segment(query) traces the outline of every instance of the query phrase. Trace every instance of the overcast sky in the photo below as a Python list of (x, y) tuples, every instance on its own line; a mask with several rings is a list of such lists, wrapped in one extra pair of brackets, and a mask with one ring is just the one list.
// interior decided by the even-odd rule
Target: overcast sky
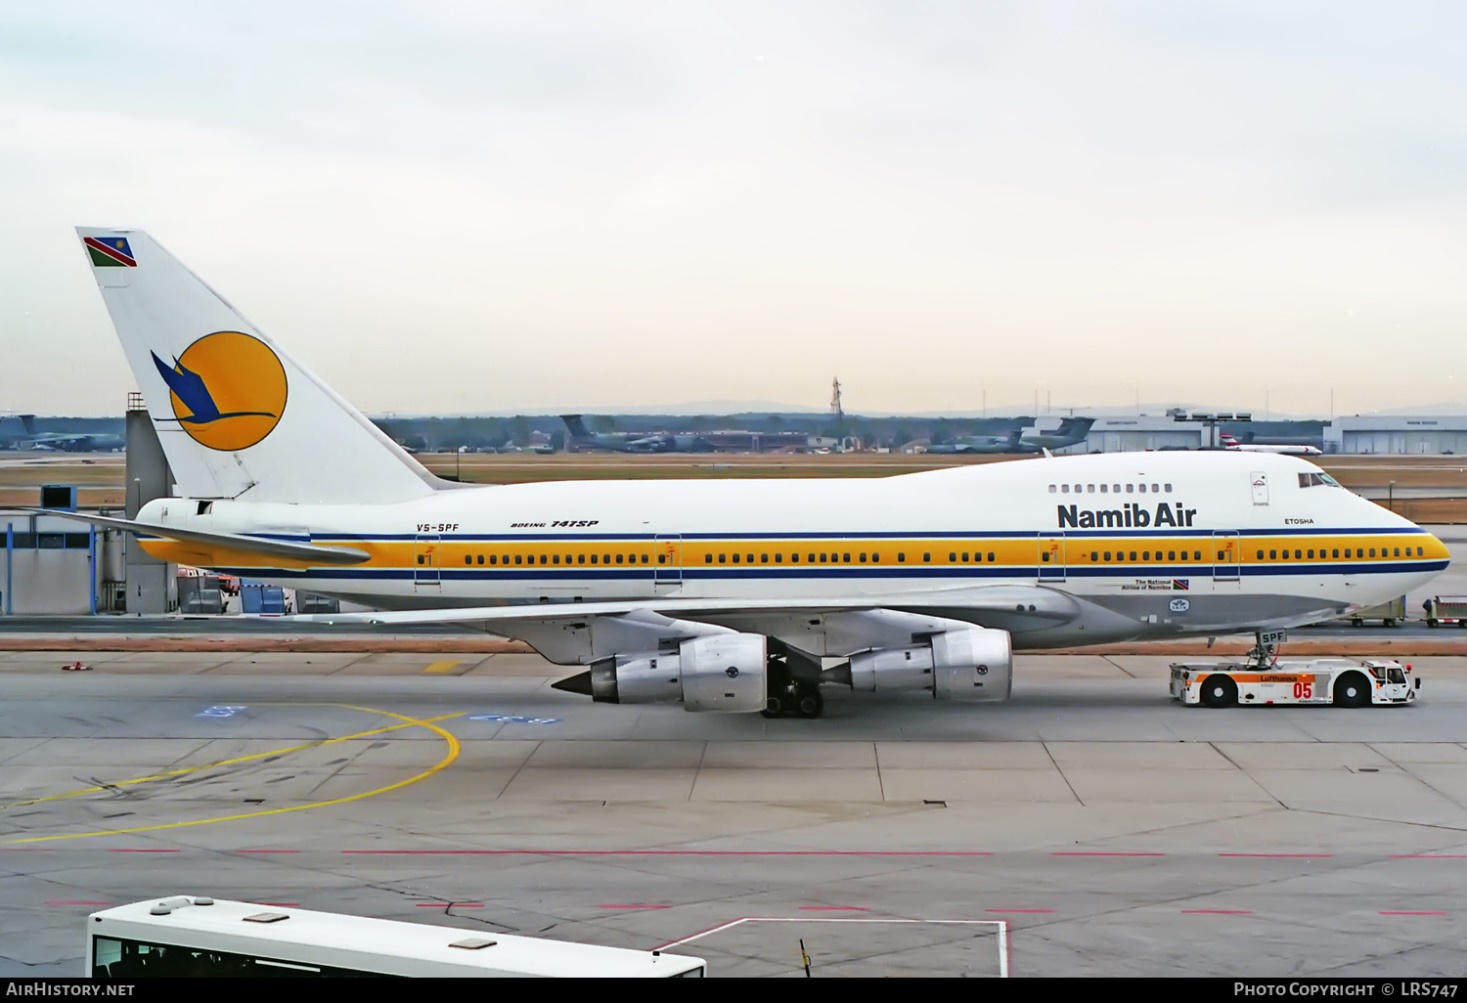
[(1306, 414), (1345, 413), (1467, 399), (1467, 6), (1449, 2), (989, 2), (985, 0), (654, 2), (72, 2), (0, 2), (0, 411), (117, 415), (134, 387), (72, 226), (143, 227), (350, 400), (369, 414), (588, 408), (734, 399), (823, 406), (838, 373), (848, 412), (968, 410), (1023, 410), (1168, 401)]

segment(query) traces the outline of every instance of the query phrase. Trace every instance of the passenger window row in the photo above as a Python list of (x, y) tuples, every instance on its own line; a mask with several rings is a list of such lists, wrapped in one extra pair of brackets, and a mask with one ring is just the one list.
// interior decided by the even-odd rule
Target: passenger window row
[[(1153, 551), (1148, 550), (1139, 552), (1139, 562), (1157, 562), (1166, 561), (1171, 562), (1188, 560), (1188, 550)], [(1108, 562), (1112, 560), (1112, 551), (1091, 551), (1089, 556), (1092, 562)], [(1120, 561), (1126, 561), (1129, 552), (1129, 561), (1134, 562), (1138, 561), (1138, 551), (1115, 551), (1113, 560)], [(1201, 551), (1192, 551), (1191, 561), (1200, 561), (1202, 557)]]
[[(463, 564), (468, 565), (528, 565), (592, 564), (623, 565), (649, 564), (649, 554), (627, 554), (623, 553), (609, 554), (574, 555), (576, 559), (572, 561), (572, 555), (565, 555), (563, 563), (560, 554), (515, 554), (512, 563), (510, 555), (486, 554), (464, 554)], [(428, 563), (426, 553), (417, 555), (417, 564), (422, 565)], [(659, 555), (658, 564), (665, 563), (665, 555)]]
[[(804, 563), (852, 563), (853, 552), (818, 552), (806, 554)], [(705, 564), (725, 564), (756, 563), (754, 554), (741, 555), (736, 553), (731, 555), (721, 554), (705, 554)], [(963, 552), (949, 552), (948, 563), (982, 563), (986, 559), (983, 552), (969, 551)], [(855, 552), (855, 563), (880, 563), (882, 557), (879, 553)], [(785, 563), (785, 554), (777, 552), (772, 555), (772, 563), (779, 564)], [(788, 555), (790, 564), (801, 564), (801, 554), (797, 552)], [(766, 564), (771, 563), (771, 554), (760, 553), (757, 563)], [(897, 552), (896, 563), (906, 563), (906, 552)], [(932, 552), (923, 552), (922, 563), (932, 563)], [(996, 552), (986, 552), (987, 563), (996, 563)]]
[[(1088, 484), (1048, 484), (1049, 493), (1076, 494), (1096, 494), (1117, 494), (1148, 493), (1147, 483), (1107, 484)], [(1169, 483), (1162, 484), (1152, 483), (1148, 486), (1150, 493), (1172, 493), (1174, 487)]]
[[(585, 555), (530, 554), (500, 555), (464, 554), (464, 565), (494, 566), (649, 565), (649, 554), (606, 553)], [(705, 564), (785, 564), (802, 564), (881, 563), (881, 554), (874, 552), (845, 552), (763, 553), (753, 554), (705, 554)], [(1256, 549), (1256, 561), (1336, 559), (1361, 559), (1424, 556), (1423, 547), (1397, 546), (1334, 548)], [(1171, 562), (1189, 560), (1189, 550), (1098, 551), (1093, 549), (1089, 554), (1089, 561), (1099, 563), (1112, 561)], [(996, 552), (952, 551), (948, 553), (948, 564), (997, 563)], [(1218, 562), (1230, 562), (1230, 555), (1226, 551), (1217, 551)], [(428, 555), (419, 553), (416, 558), (417, 565), (429, 564)], [(1202, 561), (1202, 551), (1190, 551), (1191, 561)], [(932, 552), (923, 552), (922, 563), (932, 564)], [(906, 563), (906, 552), (897, 552), (896, 563)], [(665, 566), (669, 557), (657, 554), (657, 563)], [(1043, 551), (1040, 562), (1050, 562), (1051, 554)]]
[[(1397, 557), (1403, 556), (1401, 546), (1390, 547), (1382, 546), (1366, 548), (1344, 548), (1343, 555), (1346, 559), (1376, 558), (1378, 549), (1380, 558)], [(1256, 560), (1291, 560), (1289, 549), (1269, 549), (1265, 559), (1265, 550), (1256, 550)], [(1292, 553), (1292, 560), (1316, 560), (1316, 550), (1312, 548), (1304, 549), (1295, 548)], [(1341, 555), (1341, 548), (1318, 548), (1318, 559), (1339, 559)], [(1415, 556), (1419, 557), (1424, 556), (1424, 548), (1418, 545), (1415, 549)], [(1406, 546), (1404, 556), (1409, 557), (1413, 556), (1411, 546)]]

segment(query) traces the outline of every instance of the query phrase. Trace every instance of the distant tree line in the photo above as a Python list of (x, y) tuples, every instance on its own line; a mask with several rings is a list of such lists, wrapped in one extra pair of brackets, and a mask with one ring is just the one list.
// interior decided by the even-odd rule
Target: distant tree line
[[(867, 446), (896, 449), (918, 440), (942, 445), (973, 435), (1001, 435), (1017, 426), (1034, 426), (1034, 416), (971, 418), (870, 417), (846, 414), (839, 422), (830, 414), (748, 413), (722, 416), (588, 415), (584, 420), (591, 431), (604, 434), (679, 433), (722, 431), (746, 431), (764, 433), (794, 433), (831, 438), (857, 437)], [(389, 436), (413, 451), (441, 451), (525, 448), (542, 441), (556, 449), (564, 448), (565, 426), (558, 415), (519, 415), (511, 417), (396, 417), (371, 419)], [(1259, 437), (1322, 436), (1326, 421), (1254, 421), (1250, 423), (1220, 423), (1219, 428), (1246, 441), (1250, 433)], [(67, 432), (122, 435), (125, 423), (121, 417), (93, 418), (52, 416), (35, 418), (37, 432)], [(0, 418), (0, 444), (22, 432), (17, 416)]]
[[(868, 447), (898, 449), (917, 440), (942, 445), (973, 435), (1002, 435), (1013, 428), (1034, 426), (1034, 416), (995, 418), (944, 418), (843, 416), (840, 422), (825, 414), (742, 414), (727, 416), (666, 416), (652, 415), (586, 416), (585, 423), (592, 432), (603, 434), (631, 434), (742, 431), (765, 433), (797, 433), (830, 438), (857, 437)], [(475, 450), (530, 447), (538, 437), (556, 449), (564, 448), (565, 428), (560, 416), (522, 415), (511, 417), (429, 417), (372, 419), (384, 432), (410, 449), (429, 451)], [(1223, 423), (1218, 427), (1245, 440), (1249, 433), (1259, 436), (1322, 436), (1326, 422), (1314, 421)]]

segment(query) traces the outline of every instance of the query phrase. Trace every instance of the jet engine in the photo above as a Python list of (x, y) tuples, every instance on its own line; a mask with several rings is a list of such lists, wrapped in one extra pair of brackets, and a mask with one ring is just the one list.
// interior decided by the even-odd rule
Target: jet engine
[(767, 708), (767, 662), (766, 637), (757, 634), (727, 633), (683, 640), (674, 651), (621, 654), (591, 662), (589, 672), (554, 685), (558, 688), (590, 694), (596, 702), (631, 704), (681, 702), (687, 711), (757, 712)]
[(936, 699), (958, 702), (1000, 702), (1008, 699), (1012, 691), (1013, 668), (1011, 639), (1007, 631), (977, 628), (943, 632), (933, 635), (920, 644), (871, 650), (851, 656), (848, 664), (828, 671), (824, 674), (827, 681), (848, 683), (854, 691), (877, 692), (928, 690)]

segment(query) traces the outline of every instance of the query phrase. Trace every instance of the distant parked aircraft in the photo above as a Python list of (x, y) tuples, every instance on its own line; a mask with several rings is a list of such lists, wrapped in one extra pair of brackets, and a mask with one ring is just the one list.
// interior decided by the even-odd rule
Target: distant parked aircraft
[(644, 434), (640, 433), (605, 434), (590, 433), (585, 427), (580, 414), (561, 415), (570, 434), (568, 446), (578, 449), (602, 449), (620, 452), (642, 453), (709, 452), (716, 448), (711, 442), (697, 435), (661, 433)]
[(1223, 449), (1248, 452), (1272, 453), (1290, 455), (1322, 455), (1322, 450), (1315, 446), (1304, 444), (1280, 444), (1240, 443), (1231, 433), (1220, 433), (1219, 438), (1220, 444)]
[(935, 444), (927, 447), (926, 452), (930, 454), (1001, 454), (1027, 452), (1031, 451), (1024, 448), (1021, 439), (1022, 429), (1015, 429), (1008, 434), (1001, 436), (988, 435), (968, 436), (949, 444)]
[(1018, 428), (1003, 436), (969, 436), (950, 444), (929, 446), (925, 452), (933, 454), (1029, 454), (1076, 445), (1085, 441), (1095, 420), (1088, 418), (1065, 418), (1057, 428), (1050, 432), (1036, 432), (1025, 435)]
[(24, 428), (24, 434), (7, 440), (6, 446), (17, 450), (72, 451), (108, 451), (125, 449), (125, 439), (119, 435), (99, 433), (37, 432), (34, 424), (35, 414), (18, 415)]

